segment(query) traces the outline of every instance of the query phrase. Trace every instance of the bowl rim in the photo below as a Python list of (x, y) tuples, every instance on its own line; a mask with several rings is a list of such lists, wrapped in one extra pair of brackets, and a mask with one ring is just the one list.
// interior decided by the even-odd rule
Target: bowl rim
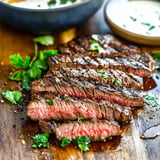
[[(112, 0), (108, 0), (104, 7), (104, 12), (105, 20), (110, 23), (123, 32), (126, 32), (132, 36), (137, 37), (143, 38), (144, 39), (159, 40), (160, 40), (160, 36), (148, 36), (136, 33), (134, 33), (123, 28), (115, 23), (111, 20), (110, 16), (107, 15), (107, 8), (108, 8), (110, 3), (112, 3)], [(125, 3), (128, 3), (128, 1), (125, 1)], [(144, 1), (142, 0), (141, 0), (139, 1)], [(160, 2), (158, 2), (156, 3), (160, 3)], [(112, 28), (111, 25), (110, 28)]]
[(56, 11), (54, 12), (59, 11), (69, 10), (83, 5), (88, 4), (88, 3), (94, 1), (92, 0), (85, 0), (79, 3), (74, 3), (70, 5), (57, 8), (54, 8), (40, 9), (41, 8), (37, 9), (25, 8), (13, 6), (9, 4), (5, 3), (1, 1), (0, 0), (0, 5), (2, 5), (8, 8), (21, 11), (32, 12), (38, 12), (36, 13), (41, 12), (51, 12)]

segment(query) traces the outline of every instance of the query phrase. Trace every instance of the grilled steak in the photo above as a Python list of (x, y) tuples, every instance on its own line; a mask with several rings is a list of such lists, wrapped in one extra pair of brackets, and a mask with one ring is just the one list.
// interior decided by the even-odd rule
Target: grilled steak
[(40, 121), (39, 124), (40, 128), (45, 132), (50, 133), (55, 133), (57, 139), (60, 140), (64, 137), (65, 137), (72, 140), (76, 139), (79, 136), (84, 136), (89, 137), (91, 141), (102, 141), (106, 139), (107, 138), (114, 136), (119, 136), (121, 135), (121, 131), (119, 125), (115, 122), (110, 122), (106, 120), (97, 120), (95, 121), (84, 121), (82, 122), (74, 121), (63, 123), (54, 124), (56, 123), (54, 122)]
[(82, 53), (84, 54), (66, 55), (61, 55), (53, 57), (50, 57), (49, 60), (50, 67), (55, 67), (56, 65), (61, 67), (82, 68), (92, 68), (97, 69), (95, 68), (102, 69), (117, 69), (123, 71), (127, 73), (133, 73), (136, 75), (143, 77), (151, 75), (155, 70), (155, 63), (153, 59), (150, 55), (146, 53), (140, 54), (129, 55), (126, 57), (125, 58), (120, 56), (118, 57), (113, 58), (103, 57), (97, 57), (99, 56), (94, 57), (85, 55), (87, 53)]
[(58, 78), (67, 77), (73, 78), (77, 78), (81, 80), (85, 80), (92, 81), (96, 82), (96, 84), (110, 85), (112, 86), (116, 85), (119, 86), (123, 86), (127, 88), (142, 89), (143, 85), (143, 78), (136, 76), (131, 73), (127, 75), (127, 74), (121, 71), (117, 70), (110, 69), (106, 70), (92, 69), (86, 69), (78, 68), (80, 69), (73, 68), (69, 68), (61, 67), (63, 68), (58, 68), (56, 71), (56, 68), (50, 68), (50, 69), (46, 76), (54, 76)]
[(62, 95), (66, 94), (70, 96), (76, 97), (80, 97), (96, 99), (103, 99), (108, 100), (112, 102), (115, 102), (122, 105), (131, 106), (135, 106), (133, 107), (140, 106), (144, 106), (144, 104), (143, 95), (136, 91), (132, 89), (131, 88), (127, 89), (123, 87), (115, 87), (115, 88), (105, 85), (106, 86), (101, 85), (97, 85), (89, 82), (87, 81), (79, 81), (78, 79), (66, 78), (59, 78), (60, 82), (57, 83), (56, 81), (57, 80), (52, 77), (45, 77), (43, 78), (32, 82), (32, 92), (35, 93), (48, 91), (56, 94), (62, 94)]
[[(85, 119), (102, 119), (115, 120), (120, 122), (124, 122), (129, 120), (131, 117), (131, 109), (127, 107), (123, 107), (117, 104), (113, 104), (105, 100), (100, 100), (99, 102), (88, 99), (81, 98), (81, 99), (74, 98), (68, 97), (69, 98), (65, 98), (58, 96), (56, 97), (52, 94), (46, 93), (46, 94), (39, 96), (36, 95), (36, 99), (30, 102), (27, 108), (27, 116), (29, 117), (33, 120), (54, 120), (58, 121), (67, 120), (75, 120), (79, 118), (77, 117), (85, 117)], [(46, 100), (50, 100), (54, 103), (50, 105), (49, 105)]]

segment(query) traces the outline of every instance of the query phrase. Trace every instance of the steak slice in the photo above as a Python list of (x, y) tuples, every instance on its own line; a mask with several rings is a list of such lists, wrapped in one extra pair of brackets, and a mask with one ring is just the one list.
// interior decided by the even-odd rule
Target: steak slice
[[(108, 70), (90, 69), (86, 69), (78, 68), (80, 69), (72, 68), (68, 68), (62, 67), (62, 68), (55, 69), (57, 68), (50, 68), (46, 76), (51, 76), (59, 78), (68, 77), (73, 78), (77, 78), (81, 80), (95, 81), (97, 85), (98, 84), (109, 85), (113, 86), (116, 85), (123, 86), (127, 88), (142, 89), (143, 87), (143, 78), (133, 75), (132, 73), (128, 74), (119, 70), (107, 69)], [(118, 82), (119, 84), (116, 83)]]
[(97, 56), (93, 57), (91, 56), (87, 56), (86, 53), (81, 54), (69, 55), (68, 54), (64, 55), (54, 56), (56, 57), (50, 57), (48, 62), (49, 62), (50, 67), (57, 67), (55, 66), (61, 67), (80, 68), (87, 68), (100, 69), (117, 69), (123, 71), (127, 73), (132, 73), (136, 75), (141, 77), (145, 77), (151, 75), (155, 70), (155, 62), (152, 57), (152, 56), (147, 53), (139, 54), (133, 54), (129, 55), (126, 57), (120, 56), (113, 58), (103, 57)]
[(109, 86), (97, 85), (91, 83), (87, 81), (80, 81), (76, 79), (68, 78), (60, 78), (58, 83), (55, 78), (51, 76), (49, 77), (45, 77), (41, 79), (37, 80), (36, 80), (31, 84), (32, 88), (32, 93), (45, 92), (45, 91), (54, 93), (55, 94), (62, 94), (62, 95), (66, 94), (70, 96), (76, 97), (80, 97), (96, 99), (103, 99), (123, 105), (130, 106), (135, 106), (133, 107), (140, 106), (144, 106), (144, 103), (143, 94), (130, 88), (128, 89), (127, 89), (123, 87), (116, 87), (114, 88)]
[(39, 121), (39, 125), (43, 132), (51, 133), (55, 133), (57, 139), (61, 141), (63, 137), (65, 137), (71, 140), (73, 140), (77, 138), (79, 136), (84, 136), (89, 137), (91, 141), (102, 141), (110, 137), (115, 136), (120, 136), (121, 134), (120, 126), (115, 122), (114, 121), (112, 122), (105, 120), (96, 120), (94, 121), (86, 121), (80, 122), (76, 121), (72, 121), (64, 123), (60, 123), (56, 124), (55, 123), (54, 121), (48, 121), (50, 122), (44, 121)]
[[(132, 54), (139, 53), (141, 53), (141, 50), (137, 47), (132, 45), (128, 46), (123, 44), (112, 36), (113, 35), (97, 35), (95, 34), (91, 36), (82, 36), (74, 39), (66, 44), (62, 45), (59, 46), (58, 49), (61, 54), (68, 54), (73, 55), (79, 53), (84, 53), (85, 51), (85, 54), (94, 56), (93, 55), (105, 57), (105, 56), (110, 57), (125, 56)], [(92, 51), (90, 49), (93, 39), (97, 41), (101, 47), (102, 49), (101, 48), (102, 53), (100, 55), (98, 52)]]
[[(31, 118), (29, 119), (36, 120), (54, 120), (58, 121), (67, 120), (75, 120), (79, 118), (77, 117), (83, 117), (86, 119), (102, 119), (115, 120), (120, 122), (124, 122), (129, 120), (131, 117), (131, 109), (128, 107), (123, 107), (117, 104), (113, 104), (105, 100), (100, 100), (99, 102), (88, 99), (80, 98), (82, 99), (73, 98), (69, 97), (64, 99), (63, 97), (58, 96), (56, 97), (52, 94), (46, 93), (46, 94), (38, 96), (37, 95), (33, 98), (37, 97), (38, 98), (31, 101), (30, 102), (27, 107), (27, 116)], [(50, 105), (49, 105), (46, 100), (50, 100), (54, 103)]]

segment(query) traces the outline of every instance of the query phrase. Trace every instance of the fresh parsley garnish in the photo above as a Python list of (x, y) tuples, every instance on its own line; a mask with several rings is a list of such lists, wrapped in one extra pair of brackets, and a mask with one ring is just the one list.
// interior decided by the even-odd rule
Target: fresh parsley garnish
[(103, 74), (101, 75), (105, 74), (105, 71), (104, 70), (100, 70), (99, 72), (98, 70), (98, 74)]
[(9, 101), (14, 104), (22, 104), (23, 102), (23, 96), (21, 92), (19, 91), (15, 91), (5, 90), (7, 91), (3, 91), (2, 94), (4, 98), (5, 98)]
[(58, 83), (60, 82), (60, 79), (59, 78), (55, 78), (55, 82)]
[(19, 81), (21, 81), (22, 88), (29, 90), (31, 89), (30, 84), (31, 81), (38, 79), (42, 77), (48, 69), (49, 67), (47, 61), (48, 57), (57, 55), (59, 51), (55, 50), (47, 50), (39, 51), (38, 53), (38, 47), (37, 43), (39, 43), (43, 45), (48, 45), (53, 44), (53, 39), (51, 36), (47, 35), (48, 36), (43, 36), (35, 38), (34, 39), (35, 45), (34, 43), (35, 49), (35, 53), (30, 63), (30, 57), (26, 57), (24, 61), (19, 54), (10, 56), (11, 64), (12, 64), (17, 67), (22, 68), (26, 68), (26, 70), (21, 70), (17, 71), (10, 76), (9, 77), (10, 80)]
[(155, 107), (159, 105), (157, 101), (159, 99), (154, 95), (148, 95), (144, 97), (144, 99), (145, 103), (152, 106), (153, 107)]
[(44, 35), (46, 36), (40, 36), (33, 39), (33, 40), (35, 43), (39, 43), (39, 44), (47, 46), (52, 45), (53, 45), (54, 41), (53, 37), (49, 35)]
[(61, 147), (68, 146), (66, 145), (70, 144), (71, 140), (65, 137), (63, 137), (61, 143)]
[(48, 143), (49, 134), (47, 133), (41, 133), (43, 134), (39, 134), (35, 135), (33, 139), (34, 139), (34, 144), (31, 146), (34, 148), (48, 147), (49, 147), (49, 141)]
[(48, 2), (48, 6), (55, 5), (56, 4), (56, 0), (49, 0)]
[(81, 122), (83, 121), (81, 120), (85, 120), (85, 117), (78, 117), (78, 121)]
[(160, 60), (160, 50), (156, 50), (158, 51), (153, 51), (152, 53), (154, 58), (155, 58), (156, 61)]
[(67, 94), (64, 94), (63, 97), (65, 99), (69, 97)]
[(84, 152), (88, 151), (90, 146), (89, 143), (90, 143), (90, 139), (88, 137), (82, 136), (83, 137), (78, 136), (76, 139), (76, 142), (81, 151)]
[(103, 75), (103, 79), (107, 79), (109, 77), (107, 75)]
[(53, 101), (51, 100), (46, 100), (46, 101), (49, 105), (53, 105)]
[(122, 85), (120, 81), (118, 80), (116, 80), (115, 83), (116, 86), (121, 86)]
[(17, 67), (24, 68), (28, 67), (30, 63), (30, 57), (25, 57), (25, 60), (23, 60), (21, 56), (18, 54), (17, 55), (13, 55), (9, 56), (12, 66), (13, 65)]

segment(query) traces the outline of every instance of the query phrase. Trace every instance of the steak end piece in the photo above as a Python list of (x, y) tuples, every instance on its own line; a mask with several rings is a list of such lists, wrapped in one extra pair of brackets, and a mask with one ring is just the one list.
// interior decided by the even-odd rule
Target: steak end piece
[(108, 138), (114, 136), (121, 136), (121, 132), (120, 127), (116, 122), (112, 122), (105, 120), (95, 120), (93, 121), (84, 121), (80, 122), (76, 121), (61, 123), (57, 123), (59, 124), (55, 125), (55, 122), (49, 121), (50, 122), (44, 121), (39, 121), (39, 125), (43, 132), (51, 133), (55, 133), (57, 139), (61, 141), (63, 137), (65, 137), (71, 140), (73, 140), (77, 138), (79, 136), (84, 136), (89, 137), (91, 141), (103, 141)]

